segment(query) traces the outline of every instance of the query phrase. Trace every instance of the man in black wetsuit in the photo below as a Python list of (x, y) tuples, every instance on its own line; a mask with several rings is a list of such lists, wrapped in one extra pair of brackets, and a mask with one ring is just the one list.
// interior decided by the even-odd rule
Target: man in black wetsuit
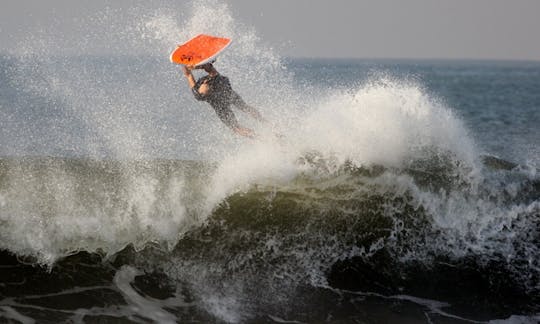
[[(260, 121), (264, 121), (260, 113), (254, 108), (246, 104), (240, 96), (233, 90), (227, 77), (220, 75), (210, 62), (199, 67), (195, 67), (183, 66), (183, 72), (187, 79), (194, 96), (198, 100), (208, 102), (213, 108), (221, 120), (236, 133), (253, 139), (255, 135), (254, 131), (248, 128), (240, 126), (231, 108), (233, 105), (239, 109), (247, 113), (254, 118)], [(209, 74), (196, 81), (191, 71), (193, 69), (203, 69)]]

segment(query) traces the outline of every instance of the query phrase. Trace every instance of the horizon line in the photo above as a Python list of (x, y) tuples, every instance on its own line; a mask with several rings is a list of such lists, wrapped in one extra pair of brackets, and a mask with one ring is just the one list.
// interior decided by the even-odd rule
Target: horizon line
[[(287, 56), (282, 56), (281, 59), (286, 60), (322, 60), (351, 61), (357, 60), (360, 61), (437, 61), (443, 61), (496, 62), (521, 62), (540, 63), (540, 58), (481, 58), (459, 57), (394, 57), (390, 56), (374, 57), (368, 57), (338, 56), (334, 57), (328, 56), (302, 56), (291, 55)], [(98, 57), (102, 58), (107, 57), (160, 57), (163, 55), (142, 53), (140, 54), (126, 54), (104, 53), (91, 53), (87, 54), (66, 54), (50, 55), (51, 58), (68, 57)], [(0, 57), (11, 57), (13, 58), (26, 56), (6, 51), (0, 51)]]

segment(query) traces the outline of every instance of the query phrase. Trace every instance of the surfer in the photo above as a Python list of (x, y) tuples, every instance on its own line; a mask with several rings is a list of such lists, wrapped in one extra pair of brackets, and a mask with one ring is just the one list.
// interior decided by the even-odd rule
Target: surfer
[[(213, 107), (221, 121), (236, 133), (245, 137), (254, 138), (255, 134), (252, 129), (240, 126), (231, 108), (233, 105), (242, 111), (246, 112), (252, 117), (260, 121), (264, 121), (262, 115), (253, 107), (245, 103), (243, 99), (232, 88), (228, 78), (218, 73), (218, 72), (211, 63), (207, 63), (196, 67), (183, 65), (183, 72), (195, 98), (200, 101), (206, 101)], [(196, 81), (192, 73), (193, 69), (204, 69), (208, 74)]]

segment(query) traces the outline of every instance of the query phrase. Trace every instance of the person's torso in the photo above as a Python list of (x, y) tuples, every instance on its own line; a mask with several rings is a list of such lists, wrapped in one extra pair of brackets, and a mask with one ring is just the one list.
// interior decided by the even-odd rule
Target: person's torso
[(227, 108), (231, 105), (231, 100), (232, 88), (229, 81), (227, 77), (226, 77), (219, 74), (215, 76), (207, 76), (203, 77), (197, 81), (196, 87), (197, 91), (204, 81), (207, 81), (209, 88), (207, 94), (201, 96), (201, 99), (208, 102), (210, 104), (216, 109), (222, 109)]

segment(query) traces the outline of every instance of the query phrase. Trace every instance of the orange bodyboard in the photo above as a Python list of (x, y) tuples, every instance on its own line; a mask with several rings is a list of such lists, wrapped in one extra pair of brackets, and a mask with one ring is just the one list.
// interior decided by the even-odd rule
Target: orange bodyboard
[(232, 39), (218, 37), (202, 34), (200, 34), (183, 44), (178, 46), (171, 54), (170, 57), (171, 62), (179, 64), (196, 66), (204, 64), (212, 60), (221, 52), (230, 45)]

